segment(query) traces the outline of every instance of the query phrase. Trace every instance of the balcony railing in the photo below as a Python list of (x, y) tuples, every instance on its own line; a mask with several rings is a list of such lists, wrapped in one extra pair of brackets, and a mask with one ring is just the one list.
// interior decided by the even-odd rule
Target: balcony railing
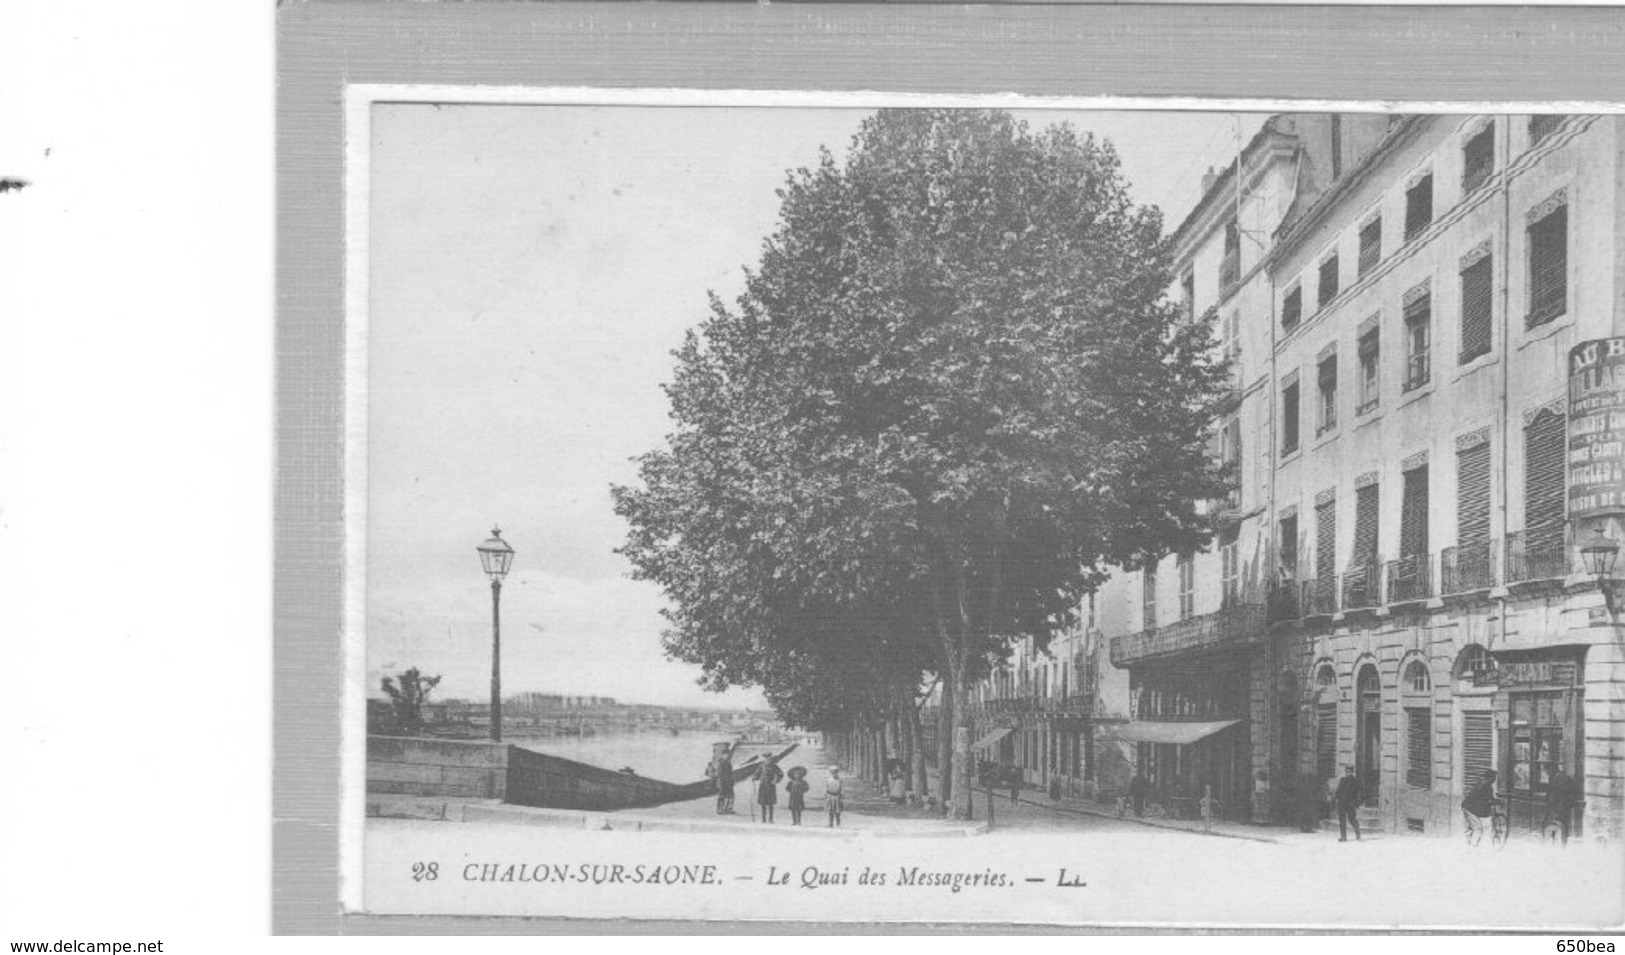
[(1387, 603), (1398, 604), (1427, 600), (1433, 596), (1431, 565), (1430, 555), (1420, 553), (1387, 562)]
[(1300, 610), (1305, 617), (1322, 616), (1330, 616), (1338, 611), (1338, 582), (1335, 575), (1328, 574), (1303, 581), (1301, 585)]
[(1266, 606), (1260, 603), (1244, 603), (1218, 612), (1192, 617), (1167, 625), (1116, 638), (1111, 641), (1110, 656), (1112, 664), (1119, 666), (1154, 658), (1225, 645), (1244, 645), (1263, 641), (1266, 627)]
[(1087, 716), (1093, 710), (1093, 694), (1086, 691), (1073, 691), (1064, 696), (1056, 694), (1045, 696), (1024, 695), (981, 701), (969, 704), (972, 717), (986, 717), (1036, 715), (1070, 715)]
[(1382, 603), (1381, 586), (1382, 575), (1380, 562), (1374, 560), (1354, 566), (1344, 573), (1342, 579), (1342, 608), (1345, 612), (1354, 610), (1375, 608)]
[(1455, 595), (1493, 588), (1497, 583), (1496, 557), (1499, 549), (1494, 540), (1480, 540), (1444, 549), (1441, 554), (1441, 596)]
[(1571, 565), (1570, 557), (1571, 543), (1567, 524), (1552, 524), (1509, 533), (1506, 544), (1506, 577), (1508, 584), (1549, 579), (1567, 578)]

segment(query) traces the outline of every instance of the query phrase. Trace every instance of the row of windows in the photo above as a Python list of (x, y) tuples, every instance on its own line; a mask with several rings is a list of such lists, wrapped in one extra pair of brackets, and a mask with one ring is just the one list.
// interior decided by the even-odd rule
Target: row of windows
[[(1219, 545), (1221, 573), (1221, 608), (1228, 609), (1240, 602), (1240, 575), (1239, 542), (1231, 541)], [(1194, 616), (1196, 611), (1195, 592), (1195, 568), (1193, 555), (1180, 555), (1176, 560), (1178, 619), (1185, 620)], [(1142, 629), (1153, 629), (1158, 626), (1157, 598), (1158, 578), (1156, 566), (1151, 564), (1142, 571)]]
[[(1545, 408), (1524, 429), (1524, 471), (1525, 559), (1547, 559), (1546, 551), (1561, 547), (1566, 512), (1565, 433), (1562, 415)], [(1492, 574), (1490, 549), (1492, 489), (1491, 446), (1486, 440), (1457, 448), (1455, 465), (1457, 534), (1454, 573), (1470, 575), (1469, 584)], [(1430, 469), (1424, 461), (1401, 472), (1401, 509), (1396, 554), (1400, 559), (1425, 558), (1430, 552)], [(1372, 479), (1355, 488), (1355, 521), (1349, 568), (1362, 571), (1378, 561), (1382, 550), (1379, 515), (1381, 483)], [(1315, 504), (1314, 578), (1328, 578), (1339, 572), (1335, 564), (1338, 538), (1336, 494), (1326, 493)], [(1299, 519), (1295, 511), (1279, 519), (1279, 568), (1285, 578), (1299, 577)]]
[[(1527, 225), (1531, 305), (1525, 323), (1530, 328), (1550, 322), (1565, 313), (1567, 297), (1567, 204), (1558, 203)], [(1459, 271), (1460, 297), (1458, 364), (1464, 365), (1492, 351), (1493, 342), (1494, 255), (1488, 251), (1467, 261)], [(1433, 369), (1432, 294), (1425, 283), (1406, 293), (1401, 311), (1403, 326), (1401, 345), (1404, 365), (1401, 393), (1409, 393), (1430, 383)], [(1377, 315), (1362, 324), (1357, 343), (1358, 368), (1356, 417), (1378, 408), (1381, 396), (1381, 330)], [(1317, 364), (1316, 435), (1324, 435), (1337, 427), (1339, 405), (1337, 356), (1334, 350)], [(1282, 390), (1282, 454), (1292, 454), (1300, 445), (1300, 391), (1296, 377), (1290, 377)]]
[[(1489, 180), (1495, 169), (1495, 124), (1488, 123), (1467, 137), (1461, 148), (1463, 156), (1461, 194), (1468, 195)], [(1430, 171), (1413, 180), (1406, 190), (1403, 242), (1409, 242), (1427, 229), (1435, 217), (1434, 175)], [(1383, 255), (1383, 219), (1380, 212), (1359, 225), (1356, 278), (1362, 278), (1381, 262)], [(1335, 298), (1341, 289), (1341, 266), (1338, 252), (1334, 250), (1319, 263), (1316, 269), (1316, 308), (1323, 308)], [(1281, 320), (1283, 330), (1291, 331), (1300, 324), (1304, 314), (1303, 283), (1297, 282), (1288, 287), (1282, 299)], [(1562, 121), (1562, 115), (1531, 116), (1528, 121), (1529, 144), (1533, 147), (1553, 132)], [(1541, 309), (1532, 301), (1530, 314), (1532, 322)], [(1540, 320), (1551, 320), (1557, 312)]]

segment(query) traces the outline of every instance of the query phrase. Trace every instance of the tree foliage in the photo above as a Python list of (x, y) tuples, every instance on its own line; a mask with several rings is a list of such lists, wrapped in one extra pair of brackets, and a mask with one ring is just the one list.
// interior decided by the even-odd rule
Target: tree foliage
[(440, 676), (424, 676), (414, 666), (399, 674), (397, 678), (383, 677), (381, 683), (381, 688), (389, 698), (394, 722), (399, 729), (410, 732), (420, 729), (423, 723), (422, 710), (430, 694), (440, 681)]
[(796, 170), (781, 191), (781, 218), (733, 308), (712, 298), (709, 317), (683, 342), (668, 393), (675, 426), (665, 447), (640, 458), (641, 488), (615, 488), (616, 508), (630, 523), (625, 552), (640, 577), (660, 582), (671, 599), (667, 652), (703, 666), (710, 685), (761, 684), (785, 715), (836, 709), (883, 685), (917, 684), (923, 669), (942, 674), (955, 697), (1021, 634), (1040, 639), (1074, 622), (1079, 601), (1111, 568), (1201, 547), (1212, 533), (1196, 502), (1220, 495), (1224, 480), (1209, 457), (1206, 428), (1222, 396), (1225, 372), (1205, 323), (1184, 321), (1163, 295), (1169, 276), (1159, 214), (1131, 203), (1111, 146), (1061, 125), (1038, 133), (997, 111), (891, 110), (865, 121), (843, 163), (826, 151), (815, 168)]

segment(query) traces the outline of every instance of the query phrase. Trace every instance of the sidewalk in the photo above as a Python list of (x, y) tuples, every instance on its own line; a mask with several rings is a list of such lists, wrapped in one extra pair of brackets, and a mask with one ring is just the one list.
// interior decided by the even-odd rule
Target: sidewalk
[[(1072, 822), (1080, 827), (1098, 828), (1086, 823), (1086, 819), (1106, 821), (1116, 826), (1133, 826), (1186, 832), (1191, 834), (1269, 843), (1305, 843), (1326, 841), (1323, 832), (1304, 833), (1285, 827), (1267, 827), (1225, 820), (1214, 820), (1209, 827), (1202, 820), (1135, 817), (1131, 812), (1119, 817), (1114, 805), (1064, 795), (1057, 803), (1029, 788), (1022, 791), (1015, 804), (1011, 804), (1008, 789), (989, 791), (975, 784), (973, 810), (976, 820), (985, 822), (987, 801), (994, 800), (994, 831), (998, 831), (1002, 821), (1011, 813), (1048, 815), (1063, 827), (1071, 816)], [(932, 792), (939, 792), (936, 771), (927, 767), (928, 782)]]

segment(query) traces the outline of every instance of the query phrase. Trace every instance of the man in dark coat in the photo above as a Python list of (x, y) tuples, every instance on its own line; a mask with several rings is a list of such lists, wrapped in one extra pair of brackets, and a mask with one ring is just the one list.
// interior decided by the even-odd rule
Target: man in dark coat
[(1466, 829), (1466, 838), (1470, 846), (1477, 846), (1481, 840), (1488, 822), (1493, 815), (1496, 801), (1494, 785), (1497, 774), (1492, 770), (1484, 773), (1480, 781), (1467, 795), (1461, 803)]
[(1570, 834), (1573, 810), (1579, 799), (1578, 787), (1574, 779), (1560, 768), (1553, 775), (1549, 781), (1547, 797), (1547, 810), (1551, 821), (1560, 827), (1562, 844), (1566, 846)]
[(1345, 776), (1340, 779), (1334, 794), (1334, 801), (1338, 817), (1340, 841), (1347, 842), (1348, 827), (1352, 827), (1357, 841), (1362, 839), (1357, 819), (1357, 810), (1361, 800), (1360, 784), (1355, 772), (1355, 766), (1345, 766)]
[(1133, 810), (1137, 817), (1143, 817), (1146, 798), (1149, 789), (1149, 785), (1143, 774), (1137, 771), (1131, 781), (1129, 787), (1129, 794)]

